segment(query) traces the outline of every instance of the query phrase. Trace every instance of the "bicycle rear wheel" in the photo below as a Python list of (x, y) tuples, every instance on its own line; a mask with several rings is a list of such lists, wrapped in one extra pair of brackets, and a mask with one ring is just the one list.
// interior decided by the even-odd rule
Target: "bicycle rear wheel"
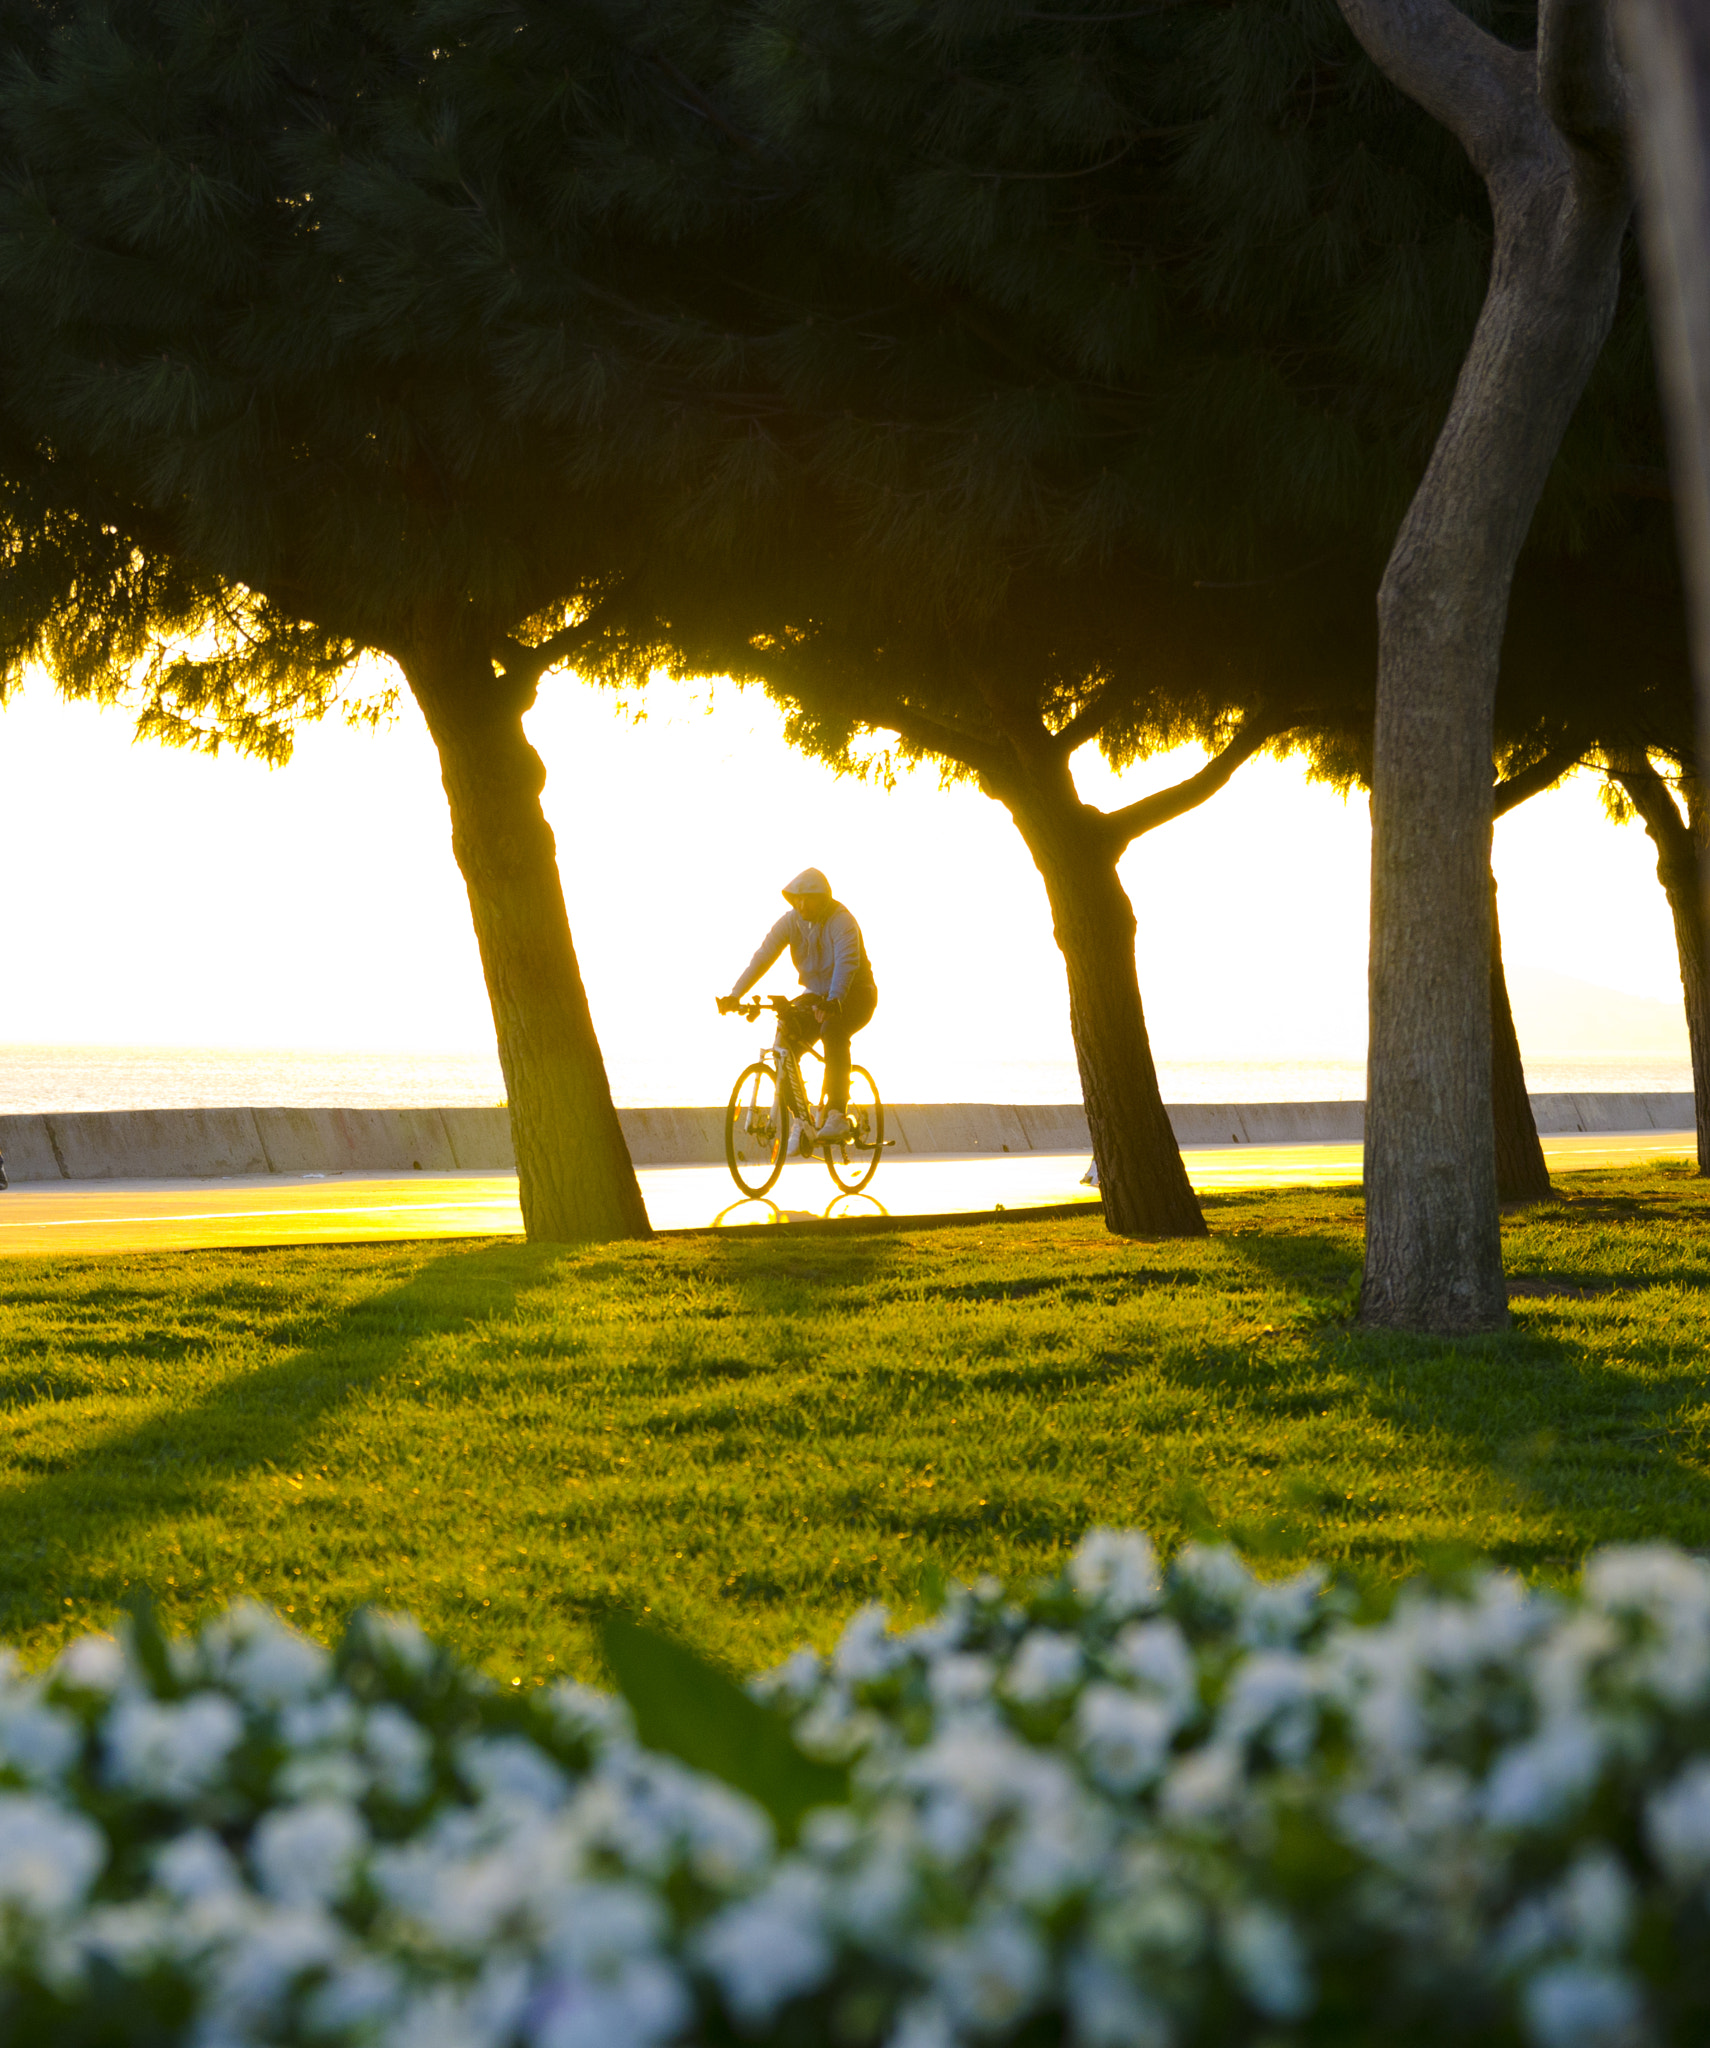
[(742, 1071), (732, 1092), (723, 1129), (727, 1164), (737, 1186), (748, 1196), (763, 1196), (773, 1187), (786, 1160), (790, 1125), (790, 1114), (780, 1096), (777, 1075), (765, 1062), (755, 1062)]
[(859, 1193), (871, 1182), (881, 1158), (884, 1140), (884, 1108), (871, 1075), (863, 1066), (852, 1066), (848, 1114), (856, 1129), (852, 1141), (824, 1145), (825, 1160), (833, 1182), (845, 1193)]

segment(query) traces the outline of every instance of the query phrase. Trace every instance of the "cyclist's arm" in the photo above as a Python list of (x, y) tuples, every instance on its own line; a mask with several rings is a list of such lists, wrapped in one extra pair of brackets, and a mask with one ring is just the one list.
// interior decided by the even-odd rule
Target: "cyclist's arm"
[(858, 928), (852, 915), (846, 911), (835, 912), (828, 928), (832, 949), (832, 970), (829, 987), (824, 1000), (830, 1007), (839, 1004), (855, 977), (860, 962), (861, 950)]
[(729, 993), (734, 999), (744, 996), (781, 956), (789, 942), (792, 919), (787, 913), (769, 931), (741, 976), (733, 984)]

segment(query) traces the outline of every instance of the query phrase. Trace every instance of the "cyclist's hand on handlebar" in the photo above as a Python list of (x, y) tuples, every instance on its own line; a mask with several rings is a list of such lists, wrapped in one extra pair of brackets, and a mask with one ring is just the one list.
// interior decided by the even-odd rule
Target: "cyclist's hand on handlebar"
[(741, 998), (731, 995), (725, 995), (716, 998), (716, 1007), (720, 1014), (728, 1014), (741, 1007)]

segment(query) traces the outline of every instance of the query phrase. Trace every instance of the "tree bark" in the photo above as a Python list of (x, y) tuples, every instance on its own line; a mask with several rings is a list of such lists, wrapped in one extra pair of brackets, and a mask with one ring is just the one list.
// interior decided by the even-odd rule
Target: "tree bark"
[(1700, 761), (1710, 732), (1710, 19), (1699, 0), (1618, 0), (1616, 13), (1633, 87), (1631, 122), (1635, 168), (1642, 195), (1639, 224), (1646, 261), (1661, 386), (1668, 420), (1675, 504), (1692, 621), (1694, 666), (1699, 705)]
[(1532, 1111), (1505, 977), (1497, 904), (1497, 884), (1493, 873), (1490, 878), (1490, 925), (1489, 992), (1492, 1046), (1492, 1106), (1498, 1200), (1505, 1205), (1552, 1200), (1554, 1192)]
[(1442, 431), (1397, 539), (1379, 594), (1379, 661), (1374, 745), (1366, 1260), (1360, 1311), (1368, 1325), (1449, 1333), (1497, 1329), (1508, 1322), (1501, 1253), (1491, 1082), (1490, 873), (1494, 702), (1512, 572), (1562, 435), (1608, 332), (1615, 308), (1626, 200), (1605, 24), (1590, 0), (1544, 0), (1537, 57), (1497, 43), (1445, 0), (1340, 0), (1350, 25), (1385, 74), (1458, 134), (1490, 192), (1496, 231), (1487, 297)]
[(1693, 1078), (1698, 1174), (1710, 1176), (1710, 949), (1706, 942), (1699, 887), (1705, 837), (1703, 803), (1695, 790), (1688, 800), (1688, 815), (1684, 820), (1662, 777), (1648, 760), (1633, 759), (1616, 767), (1616, 777), (1635, 807), (1656, 849), (1658, 877), (1667, 898), (1673, 920), (1688, 1028)]
[[(1710, 761), (1710, 18), (1698, 0), (1618, 0), (1617, 17), (1633, 87), (1631, 130), (1641, 201), (1639, 224), (1646, 262), (1660, 379), (1669, 431), (1673, 492), (1689, 606), (1698, 713), (1698, 762)], [(1699, 1173), (1710, 1173), (1704, 968), (1710, 953), (1710, 837), (1689, 805), (1688, 829), (1696, 859), (1696, 877), (1689, 879), (1683, 849), (1664, 854), (1664, 838), (1677, 848), (1678, 813), (1662, 789), (1669, 819), (1659, 816), (1658, 864), (1675, 922), (1692, 1052)], [(1652, 818), (1629, 790), (1648, 827)]]
[(1116, 869), (1126, 842), (1101, 813), (1079, 801), (1065, 754), (1042, 750), (1026, 788), (987, 786), (1008, 807), (1043, 879), (1068, 978), (1071, 1026), (1107, 1226), (1115, 1234), (1136, 1237), (1203, 1237), (1207, 1229), (1164, 1106), (1145, 1022), (1135, 959), (1136, 918)]
[(534, 681), (498, 671), (483, 645), (450, 630), (397, 651), (398, 658), (435, 741), (450, 809), (454, 852), (467, 889), (505, 1077), (525, 1228), (530, 1241), (587, 1242), (651, 1236), (650, 1225), (612, 1099), (570, 933), (552, 832), (539, 805), (545, 770), (524, 732), (523, 718), (534, 699)]

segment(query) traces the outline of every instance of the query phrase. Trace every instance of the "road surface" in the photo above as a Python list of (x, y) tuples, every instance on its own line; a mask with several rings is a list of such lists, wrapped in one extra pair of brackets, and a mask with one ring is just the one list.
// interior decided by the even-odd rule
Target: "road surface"
[[(116, 1252), (521, 1233), (514, 1175), (467, 1173), (379, 1178), (348, 1176), (264, 1176), (203, 1180), (24, 1183), (0, 1195), (0, 1254)], [(868, 1197), (840, 1198), (818, 1164), (789, 1165), (768, 1203), (741, 1203), (723, 1167), (644, 1168), (638, 1177), (655, 1227), (665, 1229), (760, 1223), (836, 1214), (905, 1216), (1009, 1209), (1095, 1198), (1080, 1185), (1086, 1155), (1040, 1154), (1021, 1156), (886, 1159)], [(1195, 1147), (1184, 1152), (1191, 1180), (1201, 1190), (1358, 1182), (1361, 1148), (1351, 1144)], [(1551, 1136), (1542, 1140), (1552, 1171), (1694, 1157), (1693, 1134), (1648, 1132)]]

